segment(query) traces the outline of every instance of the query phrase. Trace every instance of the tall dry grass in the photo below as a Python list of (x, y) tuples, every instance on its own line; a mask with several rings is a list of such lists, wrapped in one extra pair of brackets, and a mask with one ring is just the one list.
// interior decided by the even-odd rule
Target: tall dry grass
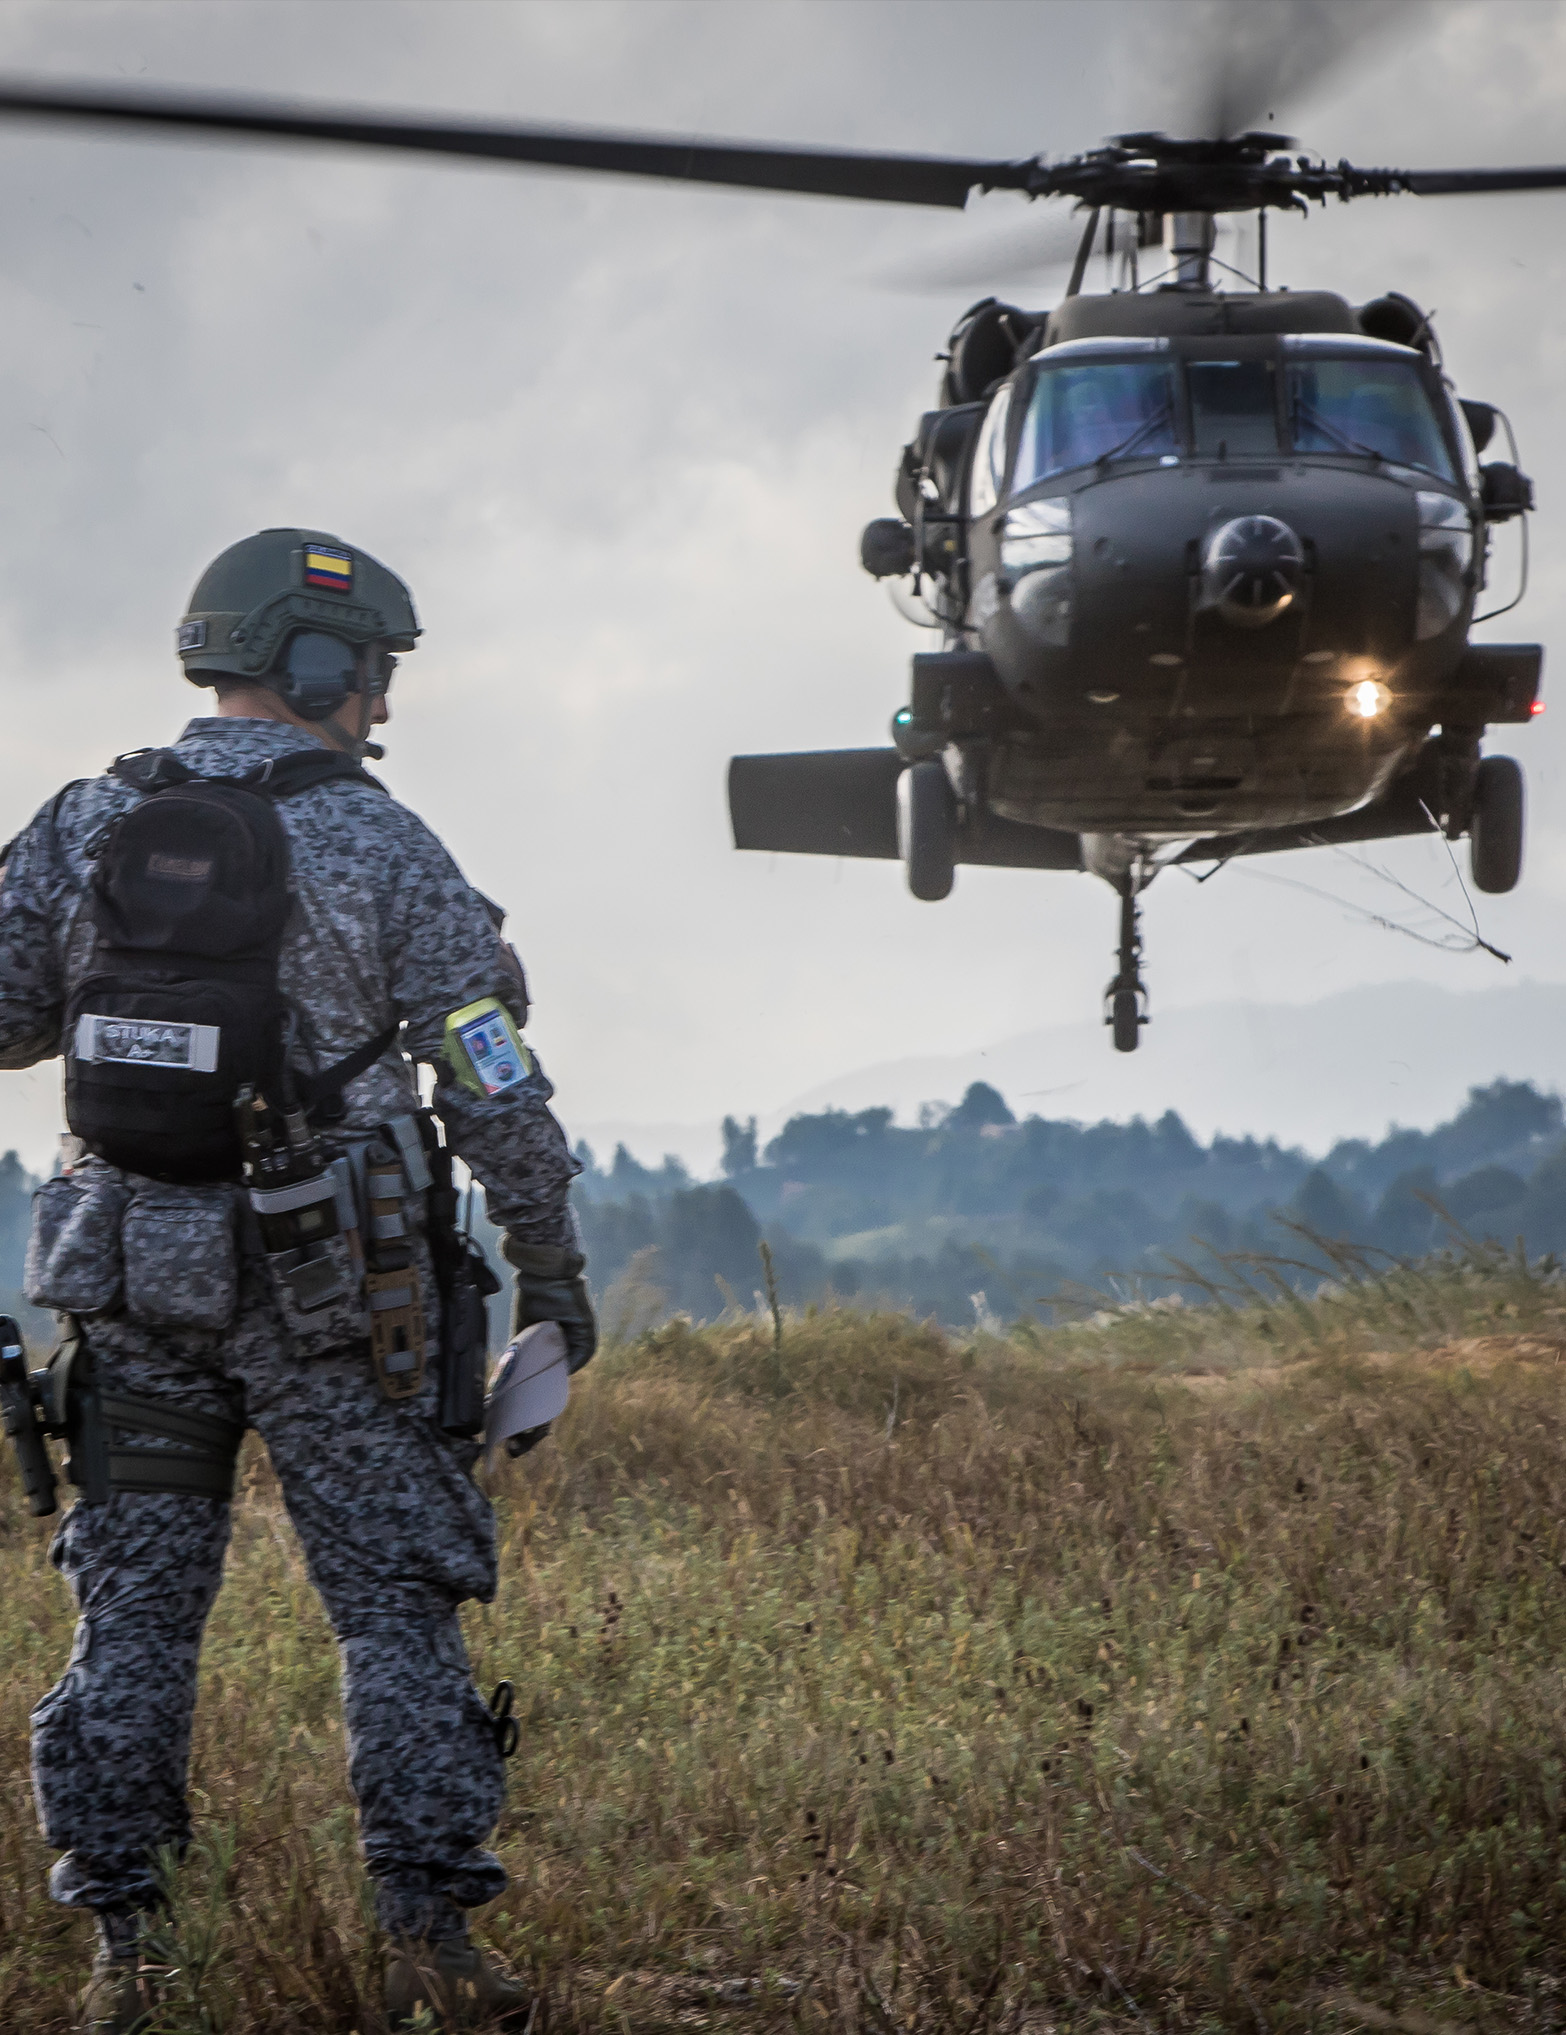
[[(957, 1341), (900, 1317), (839, 1312), (694, 1330), (679, 1322), (607, 1350), (583, 1379), (555, 1441), (501, 1478), (502, 1592), (467, 1621), (481, 1679), (516, 1681), (524, 1730), (499, 1843), (515, 1882), (480, 1927), (545, 1992), (553, 2029), (721, 2027), (944, 2032), (1112, 2025), (1146, 2030), (1555, 2025), (1566, 1967), (1565, 1732), (1558, 1664), (1566, 1650), (1565, 1292), (1553, 1275), (1498, 1257), (1407, 1272), (1311, 1302), (1103, 1314), (1094, 1325)], [(345, 1789), (333, 1651), (262, 1459), (253, 1455), (205, 1660), (192, 1777), (201, 1839), (181, 1878), (170, 1946), (179, 1969), (163, 2031), (375, 2031), (374, 1946)], [(25, 1710), (64, 1660), (70, 1612), (9, 1477), (0, 1495), (5, 1680), (0, 1695), (0, 2026), (62, 2031), (87, 1948), (84, 1924), (49, 1907), (25, 1786)]]

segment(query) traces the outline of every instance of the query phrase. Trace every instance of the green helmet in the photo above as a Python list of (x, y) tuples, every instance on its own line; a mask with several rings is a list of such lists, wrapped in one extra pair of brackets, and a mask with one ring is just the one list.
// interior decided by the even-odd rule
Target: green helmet
[(354, 645), (380, 641), (399, 653), (413, 650), (420, 631), (408, 587), (378, 561), (324, 532), (274, 527), (240, 541), (221, 553), (201, 575), (176, 634), (176, 645), (187, 679), (204, 686), (223, 676), (264, 680), (292, 635), (301, 630), (320, 631)]

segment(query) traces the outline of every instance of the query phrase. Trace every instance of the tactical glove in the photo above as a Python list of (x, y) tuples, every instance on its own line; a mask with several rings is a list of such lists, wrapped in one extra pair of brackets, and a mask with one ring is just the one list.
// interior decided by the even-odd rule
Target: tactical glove
[(586, 1259), (577, 1251), (523, 1244), (507, 1235), (501, 1243), (502, 1254), (516, 1271), (512, 1334), (541, 1321), (554, 1321), (561, 1327), (566, 1343), (568, 1368), (573, 1375), (589, 1362), (597, 1347), (597, 1327), (583, 1274)]

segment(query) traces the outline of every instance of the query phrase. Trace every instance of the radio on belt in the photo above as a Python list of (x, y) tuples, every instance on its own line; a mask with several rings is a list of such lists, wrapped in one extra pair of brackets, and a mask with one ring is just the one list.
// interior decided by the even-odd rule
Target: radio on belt
[(451, 1014), (446, 1020), (444, 1051), (459, 1083), (475, 1094), (491, 1099), (524, 1084), (534, 1074), (534, 1062), (506, 1006), (497, 998), (487, 996)]

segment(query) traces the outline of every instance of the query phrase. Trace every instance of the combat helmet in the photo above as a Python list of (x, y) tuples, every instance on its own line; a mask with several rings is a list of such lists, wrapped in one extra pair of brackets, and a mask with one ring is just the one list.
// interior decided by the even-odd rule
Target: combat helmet
[(319, 632), (353, 645), (381, 642), (394, 652), (412, 651), (421, 632), (407, 585), (378, 561), (329, 533), (295, 528), (271, 528), (229, 546), (201, 574), (176, 633), (176, 648), (189, 681), (207, 686), (223, 675), (265, 682), (291, 637), (302, 631)]

